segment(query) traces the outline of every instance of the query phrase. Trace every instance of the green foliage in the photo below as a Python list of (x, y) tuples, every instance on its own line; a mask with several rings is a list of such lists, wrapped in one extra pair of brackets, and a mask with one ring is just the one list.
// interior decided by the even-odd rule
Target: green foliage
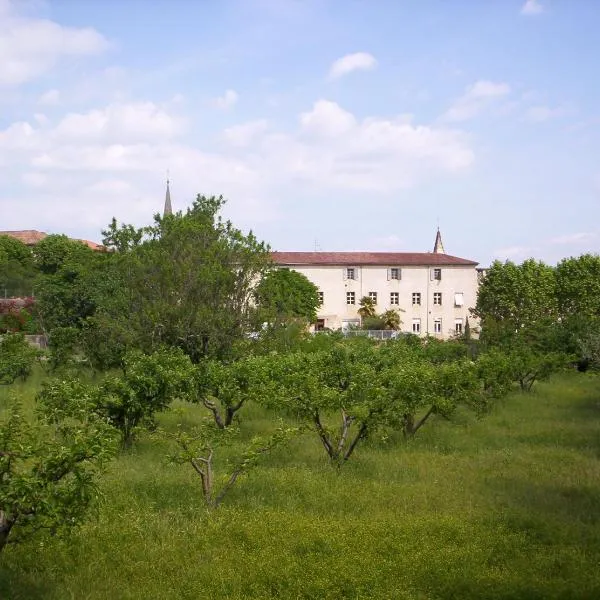
[(399, 312), (399, 310), (393, 309), (389, 309), (382, 313), (380, 317), (383, 323), (383, 329), (396, 331), (400, 329), (402, 322)]
[(79, 347), (80, 335), (80, 331), (74, 327), (56, 327), (51, 332), (48, 339), (48, 346), (47, 365), (50, 372), (54, 372), (60, 369), (67, 370), (77, 364), (76, 355)]
[(139, 351), (132, 351), (125, 356), (123, 363), (123, 376), (107, 376), (100, 386), (98, 392), (97, 409), (100, 414), (106, 417), (111, 424), (121, 432), (123, 445), (128, 445), (132, 442), (137, 430), (143, 424), (152, 426), (155, 414), (166, 409), (174, 398), (188, 398), (191, 391), (194, 369), (189, 358), (181, 350), (174, 348), (163, 348), (147, 356)]
[(375, 300), (368, 296), (365, 296), (360, 299), (358, 313), (362, 319), (371, 318), (376, 317), (376, 304)]
[(63, 235), (50, 235), (36, 245), (34, 249), (35, 263), (41, 274), (36, 280), (36, 313), (43, 330), (48, 334), (55, 328), (75, 327), (80, 328), (84, 320), (94, 313), (96, 307), (95, 298), (95, 283), (98, 277), (101, 264), (106, 258), (105, 254), (92, 251), (88, 246), (79, 241), (70, 239)]
[(178, 464), (190, 464), (201, 480), (204, 503), (211, 508), (216, 508), (222, 501), (228, 492), (241, 476), (256, 467), (261, 457), (299, 433), (301, 429), (293, 427), (279, 427), (273, 434), (266, 436), (255, 436), (243, 449), (240, 456), (234, 460), (230, 461), (229, 470), (219, 477), (215, 485), (215, 477), (213, 459), (217, 450), (230, 443), (232, 437), (239, 432), (233, 428), (224, 429), (216, 426), (214, 421), (205, 420), (190, 433), (185, 432), (180, 425), (174, 437), (178, 447), (178, 452), (171, 457), (172, 461)]
[(315, 322), (317, 315), (317, 310), (320, 304), (319, 300), (318, 289), (306, 276), (296, 271), (285, 268), (279, 268), (272, 270), (265, 274), (256, 288), (255, 295), (257, 304), (260, 310), (259, 315), (259, 321), (264, 321), (272, 325), (297, 319), (306, 323)]
[(213, 360), (207, 360), (200, 363), (196, 369), (196, 377), (195, 381), (198, 399), (212, 414), (217, 427), (223, 429), (231, 425), (238, 412), (248, 400), (262, 401), (264, 396), (268, 396), (274, 393), (273, 385), (269, 377), (269, 359), (260, 357), (249, 357), (230, 363), (224, 363)]
[(559, 313), (563, 319), (567, 319), (574, 315), (597, 319), (600, 315), (600, 255), (586, 254), (576, 258), (571, 257), (560, 261), (556, 268), (556, 294)]
[(474, 314), (481, 319), (483, 334), (491, 343), (495, 343), (498, 337), (503, 337), (506, 332), (516, 331), (525, 326), (533, 327), (541, 321), (556, 319), (557, 314), (556, 281), (553, 268), (530, 258), (519, 265), (508, 261), (504, 263), (495, 261), (488, 270), (479, 287), (477, 303)]
[(39, 355), (38, 350), (28, 343), (22, 334), (18, 333), (0, 335), (0, 384), (11, 384), (18, 378), (25, 380), (30, 374)]
[(6, 235), (0, 235), (0, 295), (11, 297), (30, 297), (32, 294), (36, 272), (34, 266), (32, 253), (29, 247), (18, 240)]
[(101, 420), (96, 418), (84, 398), (71, 399), (68, 412), (55, 410), (51, 415), (41, 415), (36, 422), (30, 423), (24, 418), (19, 404), (15, 404), (0, 424), (0, 546), (1, 552), (8, 543), (20, 542), (41, 529), (49, 530), (53, 533), (77, 524), (84, 516), (97, 495), (96, 480), (103, 463), (112, 456), (114, 447), (111, 429)]
[[(271, 357), (270, 372), (279, 390), (279, 395), (271, 395), (265, 399), (267, 404), (273, 403), (294, 413), (316, 432), (331, 461), (339, 466), (349, 459), (359, 442), (381, 425), (387, 412), (384, 393), (378, 375), (379, 364), (376, 355), (376, 346), (361, 342), (332, 345), (326, 350), (311, 352), (298, 352), (280, 357)], [(336, 411), (340, 416), (339, 429), (328, 426), (324, 419), (325, 415)]]
[(510, 362), (513, 375), (513, 380), (518, 382), (522, 391), (531, 391), (533, 384), (537, 381), (547, 380), (552, 374), (565, 367), (568, 362), (568, 357), (563, 354), (537, 351), (529, 346), (521, 345), (513, 348), (508, 354), (508, 358)]
[[(144, 230), (145, 239), (129, 230), (112, 226), (112, 237), (116, 238), (119, 231), (124, 231), (122, 240), (114, 240), (112, 245), (125, 251), (111, 253), (110, 293), (104, 294), (93, 319), (89, 321), (89, 337), (100, 344), (103, 337), (110, 341), (117, 341), (122, 353), (130, 346), (149, 352), (163, 345), (181, 348), (195, 363), (205, 357), (229, 357), (236, 343), (246, 335), (253, 320), (252, 300), (255, 284), (268, 267), (270, 259), (268, 248), (251, 233), (244, 234), (218, 215), (224, 202), (223, 198), (199, 196), (186, 213), (156, 219), (155, 225)], [(113, 352), (105, 351), (96, 356), (101, 362), (112, 357)]]
[(67, 410), (73, 399), (87, 398), (95, 413), (119, 431), (123, 447), (130, 445), (140, 427), (153, 425), (155, 414), (166, 409), (175, 398), (189, 398), (193, 388), (194, 367), (189, 359), (181, 350), (164, 348), (150, 355), (145, 355), (138, 351), (132, 351), (125, 356), (122, 375), (107, 375), (99, 385), (84, 384), (80, 379), (70, 378), (46, 382), (38, 395), (38, 400), (48, 411)]

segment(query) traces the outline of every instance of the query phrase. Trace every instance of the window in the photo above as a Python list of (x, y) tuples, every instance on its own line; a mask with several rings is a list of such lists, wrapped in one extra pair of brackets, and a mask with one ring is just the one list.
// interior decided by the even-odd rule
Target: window
[(462, 334), (463, 332), (463, 319), (461, 318), (456, 318), (455, 321), (455, 332), (458, 334)]
[(431, 280), (436, 280), (440, 281), (442, 279), (441, 272), (441, 268), (435, 268), (431, 270), (430, 274)]
[(441, 334), (442, 330), (442, 322), (441, 318), (438, 318), (434, 319), (434, 333), (439, 334)]
[(412, 304), (415, 305), (421, 305), (421, 293), (416, 292), (412, 294)]
[(324, 292), (320, 291), (318, 292), (318, 296), (319, 304), (322, 305), (323, 305), (324, 301)]
[(372, 292), (374, 291), (370, 292), (369, 293), (369, 298), (375, 303), (373, 304), (377, 304), (377, 292)]
[(388, 279), (391, 280), (400, 280), (401, 278), (401, 272), (400, 268), (397, 267), (388, 269)]
[(433, 295), (433, 304), (436, 305), (442, 305), (442, 293), (440, 292), (434, 292)]
[(415, 334), (420, 334), (421, 328), (421, 320), (418, 318), (413, 318), (412, 323), (412, 332)]
[(391, 292), (390, 295), (390, 304), (393, 305), (399, 305), (399, 293), (397, 292)]
[(355, 292), (346, 292), (346, 301), (347, 305), (354, 305), (355, 303)]
[(357, 274), (357, 269), (354, 267), (347, 267), (345, 271), (345, 278), (347, 279), (354, 280), (358, 279)]
[(454, 296), (454, 303), (456, 307), (462, 307), (464, 304), (464, 294), (462, 293), (455, 293)]

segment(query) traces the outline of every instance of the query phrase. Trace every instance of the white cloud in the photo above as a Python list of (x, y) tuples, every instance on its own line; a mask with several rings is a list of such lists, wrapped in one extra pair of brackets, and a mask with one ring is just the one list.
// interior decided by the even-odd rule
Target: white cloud
[(49, 20), (17, 16), (12, 12), (11, 5), (5, 2), (0, 11), (0, 57), (0, 86), (17, 86), (32, 80), (51, 70), (62, 60), (68, 57), (92, 55), (104, 52), (109, 46), (108, 41), (98, 32), (91, 28), (66, 27)]
[(329, 73), (330, 78), (335, 79), (343, 76), (353, 71), (360, 70), (371, 70), (377, 66), (377, 61), (373, 55), (363, 52), (359, 52), (357, 53), (349, 54), (336, 60), (331, 66)]
[(251, 144), (258, 136), (266, 131), (268, 124), (265, 119), (261, 119), (230, 127), (224, 130), (223, 136), (226, 141), (233, 146), (240, 147), (245, 147)]
[(565, 109), (560, 107), (552, 108), (547, 106), (541, 105), (529, 107), (526, 113), (526, 118), (530, 121), (538, 123), (546, 121), (550, 119), (562, 116), (565, 114)]
[(530, 16), (535, 15), (541, 14), (544, 10), (542, 5), (539, 0), (527, 0), (524, 4), (521, 9), (521, 14)]
[(118, 103), (112, 104), (103, 109), (92, 110), (86, 113), (72, 113), (63, 118), (56, 128), (54, 133), (59, 138), (66, 140), (74, 139), (112, 141), (143, 141), (158, 138), (171, 138), (180, 132), (183, 123), (180, 119), (169, 114), (153, 103), (148, 102), (138, 103)]
[(464, 94), (456, 100), (450, 108), (443, 116), (443, 120), (451, 121), (455, 122), (468, 120), (477, 116), (485, 109), (495, 102), (509, 95), (511, 90), (509, 85), (505, 83), (500, 83), (484, 80), (480, 80), (475, 83), (467, 87)]
[(223, 96), (215, 98), (213, 102), (216, 107), (220, 109), (226, 109), (230, 108), (236, 104), (239, 98), (238, 94), (233, 90), (229, 89), (225, 91)]
[(38, 103), (42, 105), (55, 105), (59, 104), (60, 100), (60, 92), (54, 88), (43, 93), (38, 99)]
[[(22, 205), (22, 212), (44, 219), (44, 227), (86, 226), (98, 232), (114, 214), (131, 221), (159, 210), (165, 169), (170, 169), (181, 208), (190, 201), (195, 193), (221, 193), (236, 200), (236, 222), (251, 225), (273, 219), (278, 210), (278, 204), (291, 190), (309, 193), (311, 189), (390, 194), (440, 176), (453, 176), (468, 169), (475, 157), (463, 132), (438, 126), (415, 125), (405, 115), (394, 118), (371, 117), (361, 120), (332, 101), (320, 100), (298, 116), (298, 125), (290, 129), (277, 129), (264, 119), (230, 127), (222, 133), (223, 144), (220, 148), (208, 142), (204, 148), (186, 143), (181, 118), (150, 102), (117, 103), (83, 113), (68, 114), (56, 123), (17, 122), (0, 132), (0, 165), (37, 193), (33, 196), (10, 201)], [(9, 201), (0, 195), (0, 212)], [(5, 227), (24, 227), (12, 220)]]
[(319, 136), (338, 136), (347, 132), (356, 126), (356, 119), (352, 114), (342, 109), (339, 105), (334, 102), (323, 100), (319, 100), (314, 105), (312, 111), (300, 114), (300, 122), (304, 130)]

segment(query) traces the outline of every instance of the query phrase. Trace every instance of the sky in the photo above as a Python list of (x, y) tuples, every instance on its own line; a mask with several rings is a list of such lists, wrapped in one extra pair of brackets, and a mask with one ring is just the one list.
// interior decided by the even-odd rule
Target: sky
[(0, 230), (33, 229), (97, 241), (113, 216), (121, 222), (145, 225), (163, 208), (166, 180), (169, 176), (174, 210), (185, 210), (198, 194), (225, 196), (224, 215), (245, 231), (251, 229), (276, 250), (431, 252), (438, 224), (447, 253), (475, 260), (485, 266), (495, 259), (520, 261), (532, 257), (553, 263), (564, 257), (599, 251), (600, 222), (600, 0), (47, 0), (0, 0)]

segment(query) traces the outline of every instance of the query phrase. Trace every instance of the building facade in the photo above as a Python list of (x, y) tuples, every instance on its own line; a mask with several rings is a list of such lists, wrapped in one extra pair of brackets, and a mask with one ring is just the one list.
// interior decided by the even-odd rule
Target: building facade
[(477, 262), (445, 254), (439, 230), (433, 253), (315, 252), (272, 252), (274, 262), (279, 266), (293, 269), (303, 274), (318, 287), (322, 303), (319, 309), (316, 328), (345, 329), (360, 325), (361, 319), (358, 311), (362, 297), (370, 297), (375, 303), (378, 315), (390, 309), (399, 311), (401, 322), (400, 330), (423, 336), (429, 335), (446, 339), (463, 332), (468, 318), (474, 323), (469, 311), (476, 304), (478, 284)]

